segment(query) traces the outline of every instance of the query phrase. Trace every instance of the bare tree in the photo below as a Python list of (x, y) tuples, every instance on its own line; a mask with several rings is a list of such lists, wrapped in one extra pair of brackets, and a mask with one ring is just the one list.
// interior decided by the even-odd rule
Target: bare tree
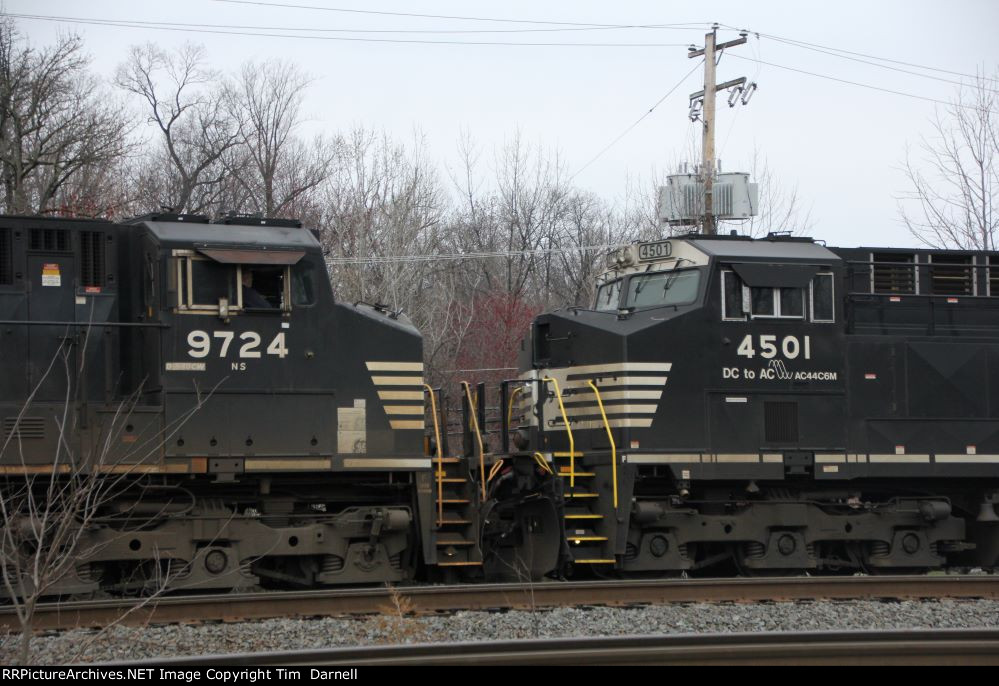
[(460, 336), (463, 323), (458, 295), (463, 281), (454, 262), (423, 259), (450, 251), (445, 220), (449, 208), (434, 166), (428, 161), (421, 136), (408, 147), (393, 142), (386, 135), (356, 128), (346, 139), (342, 155), (329, 182), (323, 186), (320, 196), (324, 248), (330, 260), (330, 271), (337, 297), (348, 300), (379, 300), (396, 311), (405, 311), (423, 333), (428, 377), (436, 377), (447, 351)]
[(126, 156), (85, 166), (60, 186), (50, 204), (51, 212), (63, 216), (110, 219), (141, 214), (149, 210), (149, 204), (143, 200), (137, 180), (141, 175), (140, 160), (133, 156)]
[(999, 143), (999, 68), (992, 77), (979, 75), (972, 84), (960, 87), (950, 105), (936, 111), (931, 123), (931, 135), (922, 137), (919, 145), (920, 157), (915, 162), (908, 150), (903, 170), (911, 189), (898, 197), (900, 216), (911, 233), (921, 241), (932, 247), (984, 250), (996, 250), (999, 243)]
[[(659, 196), (660, 188), (666, 185), (666, 173), (663, 168), (653, 167), (648, 177), (630, 176), (626, 179), (623, 206), (621, 210), (622, 222), (627, 228), (622, 242), (630, 242), (636, 240), (661, 240), (675, 234), (676, 228), (663, 223), (660, 218)], [(679, 164), (671, 164), (668, 169), (680, 169)], [(693, 226), (684, 228), (683, 232), (693, 230)]]
[(121, 106), (101, 88), (97, 79), (88, 71), (89, 59), (83, 54), (82, 39), (76, 35), (63, 36), (54, 45), (39, 49), (31, 47), (21, 36), (12, 19), (3, 16), (0, 20), (0, 180), (4, 212), (29, 214), (50, 211), (59, 192), (69, 181), (90, 167), (114, 161), (127, 153), (129, 128)]
[(758, 147), (754, 147), (750, 165), (750, 182), (758, 183), (758, 214), (743, 222), (726, 222), (727, 225), (737, 228), (741, 234), (757, 237), (763, 237), (770, 233), (790, 233), (794, 235), (805, 235), (813, 225), (810, 208), (806, 207), (799, 193), (798, 184), (775, 172), (764, 155)]
[(560, 226), (555, 243), (563, 249), (554, 254), (556, 265), (552, 287), (552, 296), (559, 303), (584, 307), (593, 306), (596, 278), (603, 270), (606, 251), (598, 247), (626, 242), (620, 234), (621, 226), (618, 215), (597, 196), (574, 190), (567, 200), (566, 216)]
[[(147, 468), (158, 465), (163, 446), (211, 396), (214, 389), (198, 396), (195, 404), (161, 433), (140, 436), (138, 441), (124, 440), (142, 389), (117, 404), (99, 426), (91, 425), (92, 439), (84, 447), (75, 439), (80, 430), (77, 394), (85, 373), (77, 364), (78, 354), (85, 359), (91, 328), (86, 326), (78, 337), (66, 335), (23, 404), (12, 425), (0, 441), (0, 461), (5, 467), (0, 483), (0, 578), (5, 599), (14, 609), (21, 629), (17, 662), (28, 663), (37, 605), (48, 596), (84, 592), (93, 587), (101, 574), (90, 569), (91, 561), (110, 546), (121, 545), (130, 532), (153, 525), (168, 514), (170, 505), (148, 505), (150, 493), (161, 494), (163, 486), (150, 481)], [(52, 457), (42, 465), (28, 460), (23, 448), (22, 435), (25, 418), (37, 413), (36, 400), (42, 388), (52, 383), (63, 386), (63, 399), (55, 408), (56, 439)], [(120, 585), (138, 587), (147, 597), (128, 612), (135, 611), (163, 593), (177, 576), (183, 576), (185, 562), (172, 560), (169, 552), (154, 550), (148, 560), (138, 563)]]
[(547, 150), (525, 143), (517, 131), (494, 155), (494, 162), (488, 182), (479, 178), (478, 164), (479, 152), (467, 138), (459, 144), (464, 167), (459, 174), (452, 174), (461, 203), (454, 213), (454, 238), (458, 252), (487, 252), (510, 253), (490, 260), (479, 260), (474, 263), (482, 278), (482, 286), (488, 293), (503, 292), (515, 298), (529, 297), (534, 300), (545, 302), (550, 294), (554, 257), (547, 251), (555, 246), (560, 225), (568, 214), (570, 188), (565, 167), (557, 150)]
[(296, 200), (320, 186), (332, 173), (338, 147), (335, 141), (317, 135), (308, 145), (295, 135), (302, 122), (302, 101), (310, 80), (296, 65), (279, 61), (245, 64), (227, 94), (229, 113), (237, 121), (240, 150), (245, 157), (230, 170), (245, 193), (246, 208), (269, 217), (283, 215)]
[(142, 98), (148, 113), (148, 121), (156, 127), (160, 135), (160, 144), (149, 158), (149, 168), (157, 178), (151, 204), (168, 206), (175, 211), (201, 213), (211, 208), (213, 197), (212, 187), (221, 184), (225, 173), (224, 156), (238, 141), (235, 123), (227, 110), (221, 76), (206, 66), (206, 54), (203, 45), (186, 44), (171, 54), (152, 44), (131, 47), (127, 61), (117, 69), (116, 80), (119, 87)]

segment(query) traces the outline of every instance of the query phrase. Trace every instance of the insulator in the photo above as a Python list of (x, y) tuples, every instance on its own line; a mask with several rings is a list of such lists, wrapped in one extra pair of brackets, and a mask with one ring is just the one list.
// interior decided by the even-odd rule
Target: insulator
[(697, 121), (700, 119), (700, 115), (701, 109), (703, 105), (703, 100), (699, 99), (691, 102), (689, 111), (688, 116), (691, 121)]
[(738, 103), (740, 94), (745, 90), (742, 86), (738, 86), (729, 90), (728, 105), (731, 108), (735, 106)]

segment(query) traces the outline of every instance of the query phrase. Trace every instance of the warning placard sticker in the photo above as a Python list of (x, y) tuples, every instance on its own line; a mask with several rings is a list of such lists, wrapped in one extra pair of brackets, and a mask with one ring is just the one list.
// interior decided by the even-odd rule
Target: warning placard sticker
[(60, 268), (57, 263), (44, 263), (42, 269), (42, 286), (53, 287), (61, 287), (61, 279)]

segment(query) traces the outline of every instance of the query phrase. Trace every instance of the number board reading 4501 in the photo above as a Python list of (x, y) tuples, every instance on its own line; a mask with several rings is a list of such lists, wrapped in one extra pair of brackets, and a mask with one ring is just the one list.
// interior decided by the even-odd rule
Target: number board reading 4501
[(666, 258), (671, 256), (671, 241), (660, 241), (660, 242), (640, 244), (639, 249), (639, 261), (649, 261)]
[[(255, 359), (263, 357), (260, 348), (262, 341), (260, 333), (252, 331), (246, 331), (239, 334), (237, 339), (236, 333), (231, 331), (217, 331), (210, 334), (201, 330), (193, 330), (188, 334), (187, 342), (190, 347), (188, 353), (191, 358), (202, 359), (207, 357), (212, 353), (213, 345), (218, 353), (218, 357), (225, 358), (230, 354), (230, 350), (238, 350), (237, 357), (245, 359)], [(286, 345), (284, 332), (279, 332), (267, 346), (265, 353), (283, 359), (289, 354)]]

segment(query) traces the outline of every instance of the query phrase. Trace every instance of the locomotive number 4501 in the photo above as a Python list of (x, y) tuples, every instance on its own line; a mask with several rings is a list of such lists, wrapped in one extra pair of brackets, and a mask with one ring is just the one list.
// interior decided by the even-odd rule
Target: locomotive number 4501
[[(810, 336), (803, 336), (803, 343), (795, 336), (785, 336), (780, 342), (779, 351), (777, 343), (778, 335), (758, 335), (758, 341), (759, 355), (765, 359), (773, 359), (778, 355), (778, 351), (787, 359), (795, 359), (802, 355), (804, 360), (811, 359)], [(746, 335), (737, 349), (737, 355), (752, 359), (757, 353), (752, 335)]]
[[(188, 334), (187, 342), (190, 347), (188, 353), (190, 357), (198, 359), (208, 357), (211, 351), (212, 339), (219, 339), (221, 344), (217, 355), (221, 358), (226, 358), (236, 336), (234, 331), (215, 331), (211, 336), (207, 331), (193, 330)], [(252, 331), (244, 331), (238, 337), (241, 343), (237, 345), (239, 358), (250, 359), (261, 358), (262, 354), (259, 349), (262, 341), (260, 334)], [(286, 358), (288, 351), (285, 342), (285, 333), (280, 331), (266, 348), (266, 354), (276, 356), (281, 359)]]
[(661, 242), (639, 244), (639, 261), (647, 261), (666, 258), (671, 256), (672, 251), (670, 241), (659, 241)]

